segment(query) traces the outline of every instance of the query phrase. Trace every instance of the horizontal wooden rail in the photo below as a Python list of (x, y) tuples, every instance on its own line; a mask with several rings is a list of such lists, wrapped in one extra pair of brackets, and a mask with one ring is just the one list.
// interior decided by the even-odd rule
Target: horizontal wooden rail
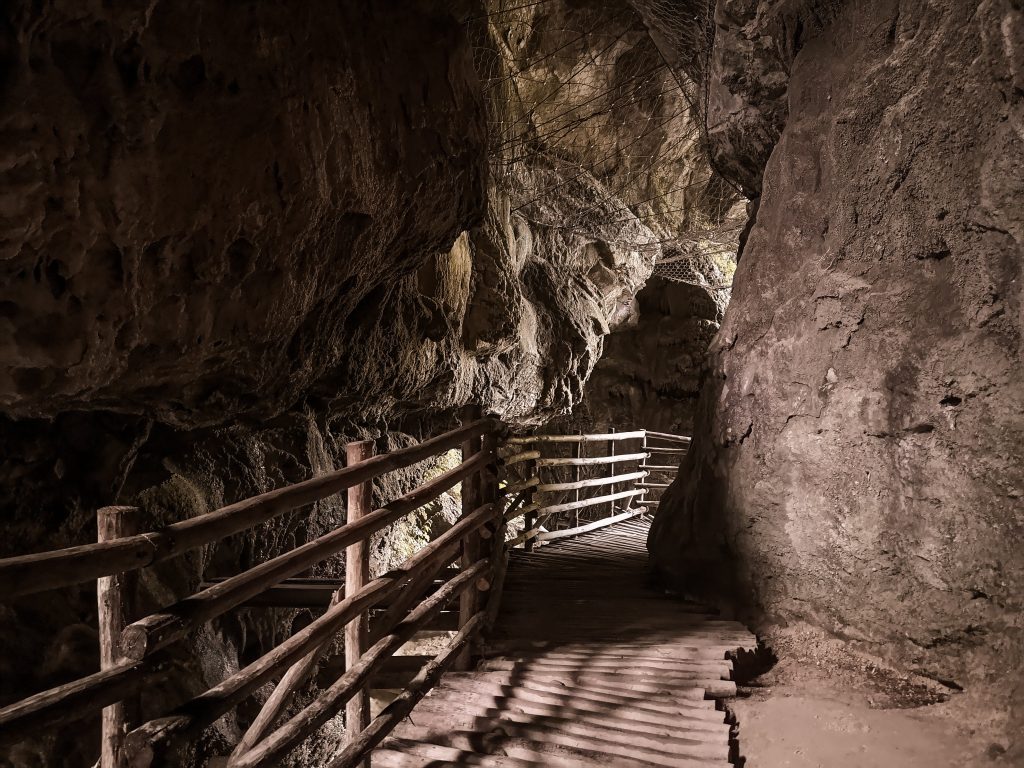
[(502, 465), (507, 466), (535, 459), (540, 458), (541, 454), (540, 450), (532, 450), (518, 453), (503, 458), (501, 462)]
[(688, 436), (661, 432), (649, 430), (645, 430), (647, 436), (672, 441), (687, 443), (691, 443), (691, 437)]
[(614, 476), (594, 478), (573, 482), (542, 484), (537, 487), (538, 492), (548, 492), (572, 490), (588, 487), (594, 487), (644, 478), (649, 474), (644, 471), (641, 471)]
[(132, 768), (140, 768), (161, 760), (160, 756), (167, 743), (176, 736), (197, 732), (211, 724), (271, 678), (279, 674), (340, 631), (342, 627), (365, 610), (394, 595), (420, 573), (457, 556), (457, 548), (451, 546), (478, 530), (499, 512), (494, 504), (486, 504), (458, 522), (450, 529), (407, 560), (401, 567), (370, 582), (357, 593), (338, 602), (320, 617), (266, 654), (204, 693), (187, 702), (169, 715), (145, 723), (128, 734), (125, 749), (136, 757)]
[(180, 639), (203, 624), (263, 592), (288, 577), (304, 571), (355, 542), (362, 540), (421, 507), (475, 472), (495, 457), (482, 451), (469, 460), (389, 504), (304, 545), (263, 563), (243, 573), (219, 583), (126, 627), (121, 637), (121, 653), (129, 659), (137, 660)]
[(466, 589), (474, 587), (476, 580), (490, 567), (488, 560), (482, 560), (455, 578), (433, 596), (421, 604), (390, 632), (375, 643), (361, 658), (358, 663), (344, 674), (310, 704), (280, 727), (269, 734), (255, 748), (228, 762), (228, 768), (262, 768), (279, 765), (282, 758), (339, 712), (367, 681), (376, 670), (403, 645), (446, 604)]
[(643, 482), (635, 484), (639, 487), (646, 488), (665, 488), (669, 487), (670, 483)]
[[(289, 608), (322, 609), (328, 606), (334, 593), (343, 587), (343, 582), (336, 579), (289, 579), (242, 603), (240, 607)], [(458, 573), (455, 569), (437, 575), (434, 584), (440, 584)], [(226, 580), (226, 577), (206, 580), (200, 586), (204, 589)], [(386, 601), (377, 608), (388, 607)]]
[(540, 478), (535, 476), (519, 482), (511, 484), (502, 489), (502, 493), (507, 496), (512, 496), (530, 488), (538, 486), (540, 482)]
[[(394, 599), (389, 607), (379, 615), (372, 630), (368, 635), (371, 645), (393, 630), (398, 624), (415, 605), (430, 595), (436, 594), (437, 590), (431, 590), (431, 586), (438, 573), (425, 570), (419, 578), (411, 580)], [(453, 574), (441, 585), (441, 589), (462, 572), (457, 569), (446, 569), (442, 572)], [(461, 548), (461, 543), (457, 542), (450, 545), (455, 549)], [(452, 561), (459, 555), (457, 551), (452, 554)], [(438, 567), (439, 572), (444, 565), (443, 561)]]
[(528, 488), (518, 493), (505, 509), (506, 516), (513, 513), (528, 501), (528, 500), (532, 495), (532, 489)]
[(681, 468), (677, 465), (663, 465), (641, 464), (641, 468), (643, 469), (655, 471), (675, 471)]
[(506, 440), (506, 444), (513, 445), (521, 445), (537, 443), (581, 443), (614, 441), (643, 438), (646, 433), (644, 429), (635, 431), (594, 434), (539, 435), (518, 437), (513, 437)]
[(528, 541), (529, 540), (537, 537), (544, 530), (540, 527), (535, 527), (523, 531), (515, 537), (506, 543), (509, 548), (513, 548)]
[(646, 507), (640, 507), (619, 514), (570, 529), (538, 533), (537, 541), (544, 542), (564, 538), (596, 530), (626, 520), (639, 516), (647, 511)]
[(611, 464), (630, 461), (639, 461), (650, 457), (650, 453), (633, 453), (631, 454), (623, 454), (612, 456), (608, 456), (581, 458), (545, 458), (537, 461), (537, 466), (583, 466), (607, 464)]
[(686, 454), (689, 449), (681, 448), (664, 448), (647, 444), (646, 449), (650, 454), (675, 454), (673, 455)]
[(641, 495), (645, 494), (647, 490), (628, 490), (611, 494), (603, 495), (557, 505), (543, 506), (540, 511), (548, 516), (562, 512), (586, 507)]
[(500, 423), (490, 419), (481, 419), (414, 446), (383, 454), (351, 466), (253, 497), (155, 531), (108, 541), (0, 560), (0, 599), (5, 600), (20, 596), (80, 583), (150, 565), (240, 532), (294, 509), (316, 502), (381, 474), (404, 468), (488, 432), (497, 433)]
[(509, 522), (524, 515), (529, 514), (538, 510), (543, 506), (541, 502), (535, 502), (520, 508), (506, 515), (505, 521)]
[(393, 701), (351, 742), (325, 768), (353, 768), (390, 734), (394, 729), (412, 710), (415, 706), (440, 680), (443, 675), (455, 662), (463, 648), (477, 633), (486, 620), (486, 612), (480, 611), (467, 621), (465, 625), (450, 643), (448, 647), (423, 669), (404, 691)]
[(102, 707), (112, 704), (140, 691), (144, 686), (168, 676), (168, 666), (162, 662), (147, 662), (125, 663), (64, 684), (39, 693), (0, 709), (0, 743), (8, 743), (24, 739), (29, 732), (65, 724), (97, 713)]

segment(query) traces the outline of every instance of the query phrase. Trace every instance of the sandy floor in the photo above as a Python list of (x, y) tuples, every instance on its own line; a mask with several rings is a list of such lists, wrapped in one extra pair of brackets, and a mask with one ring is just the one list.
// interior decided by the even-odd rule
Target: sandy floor
[(828, 642), (818, 643), (806, 635), (774, 638), (781, 660), (765, 673), (749, 681), (731, 707), (739, 724), (740, 752), (747, 768), (1011, 768), (1024, 768), (1021, 746), (1008, 737), (997, 707), (985, 706), (990, 703), (983, 697), (954, 692), (923, 678), (897, 674), (876, 660), (854, 654)]
[(872, 710), (866, 703), (846, 697), (839, 699), (809, 693), (797, 687), (782, 686), (766, 696), (737, 702), (735, 710), (740, 727), (741, 754), (746, 757), (745, 768), (963, 768), (969, 766), (1008, 766), (1006, 761), (993, 762), (984, 752), (985, 747), (949, 726), (948, 720), (917, 710)]

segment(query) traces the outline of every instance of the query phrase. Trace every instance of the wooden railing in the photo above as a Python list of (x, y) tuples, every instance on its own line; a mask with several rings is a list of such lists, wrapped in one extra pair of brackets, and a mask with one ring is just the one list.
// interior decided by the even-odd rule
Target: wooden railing
[(661, 493), (668, 485), (689, 445), (690, 438), (682, 435), (644, 430), (618, 432), (613, 429), (603, 434), (541, 434), (510, 438), (503, 447), (505, 466), (518, 465), (519, 480), (509, 485), (510, 490), (527, 492), (523, 531), (510, 541), (511, 546), (522, 545), (528, 549), (537, 544), (594, 530), (644, 513), (658, 506)]
[[(345, 708), (348, 739), (329, 768), (363, 765), (371, 752), (451, 667), (468, 668), (477, 636), (496, 618), (509, 549), (576, 534), (643, 513), (662, 484), (650, 480), (652, 473), (675, 468), (666, 459), (652, 464), (651, 457), (683, 454), (689, 438), (644, 430), (590, 435), (538, 435), (507, 439), (498, 451), (504, 427), (472, 406), (463, 413), (463, 425), (418, 445), (375, 456), (370, 440), (348, 444), (345, 468), (274, 490), (156, 530), (139, 534), (139, 511), (131, 507), (109, 507), (99, 510), (97, 543), (0, 560), (0, 599), (5, 600), (96, 580), (97, 585), (101, 670), (0, 708), (0, 743), (19, 742), (39, 731), (101, 713), (101, 768), (168, 765), (172, 749), (197, 735), (270, 681), (279, 681), (225, 763), (230, 768), (273, 766)], [(243, 531), (346, 490), (346, 524), (236, 575), (202, 582), (197, 592), (133, 621), (130, 582), (135, 571)], [(168, 650), (205, 624), (239, 607), (313, 607), (323, 614), (275, 648), (197, 696), (156, 717), (139, 722), (139, 693), (172, 673)], [(370, 579), (368, 539), (461, 483), (462, 515), (458, 522), (395, 569)], [(371, 721), (367, 699), (371, 680), (413, 635), (433, 625), (457, 597), (457, 631), (445, 650), (425, 664), (391, 704)], [(372, 479), (439, 455), (461, 447), (462, 463), (376, 510), (372, 509)], [(284, 720), (285, 711), (339, 634), (344, 636), (344, 672), (296, 715)], [(296, 578), (310, 568), (345, 550), (344, 580)], [(522, 532), (509, 536), (505, 532), (522, 517)], [(587, 447), (604, 444), (605, 452), (588, 451)], [(631, 440), (638, 445), (616, 449)]]
[[(0, 560), (0, 594), (3, 600), (96, 580), (100, 621), (101, 671), (29, 697), (0, 710), (0, 742), (18, 742), (38, 731), (102, 712), (101, 767), (167, 765), (167, 751), (182, 738), (194, 737), (265, 684), (278, 678), (275, 690), (226, 762), (232, 768), (272, 766), (345, 707), (348, 742), (330, 764), (334, 768), (359, 765), (449, 667), (469, 664), (469, 646), (495, 612), (505, 565), (504, 503), (497, 482), (497, 441), (503, 426), (471, 409), (464, 416), (465, 425), (415, 446), (374, 457), (372, 441), (349, 444), (345, 468), (245, 500), (158, 530), (137, 534), (138, 510), (122, 507), (100, 509), (98, 543)], [(132, 720), (140, 690), (171, 673), (165, 649), (217, 617), (243, 605), (289, 606), (288, 588), (301, 586), (320, 594), (324, 614), (266, 654), (170, 712), (141, 723)], [(126, 582), (132, 572), (243, 531), (344, 490), (348, 492), (348, 521), (341, 527), (234, 576), (202, 584), (198, 592), (131, 623)], [(372, 579), (368, 578), (368, 538), (461, 483), (463, 514), (457, 523), (394, 570)], [(458, 633), (379, 716), (369, 721), (368, 681), (401, 646), (429, 624), (458, 597)], [(461, 446), (461, 464), (377, 510), (371, 508), (373, 478), (409, 466)], [(322, 655), (341, 632), (345, 636), (346, 672), (295, 716), (281, 722), (285, 708), (316, 668)], [(313, 583), (292, 578), (345, 549), (345, 580)], [(370, 609), (378, 613), (371, 635), (367, 624)], [(486, 606), (483, 593), (493, 593)]]

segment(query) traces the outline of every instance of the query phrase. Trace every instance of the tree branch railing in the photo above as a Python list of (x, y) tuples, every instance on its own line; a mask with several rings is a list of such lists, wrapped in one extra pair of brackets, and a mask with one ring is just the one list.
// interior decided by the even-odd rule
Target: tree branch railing
[[(0, 560), (0, 599), (7, 600), (74, 585), (97, 581), (102, 669), (0, 708), (0, 743), (18, 742), (38, 731), (102, 713), (99, 768), (136, 768), (169, 763), (175, 751), (269, 683), (276, 686), (225, 762), (226, 768), (255, 768), (275, 765), (344, 709), (347, 741), (328, 766), (338, 768), (364, 765), (370, 753), (449, 668), (469, 668), (479, 633), (495, 621), (511, 547), (532, 547), (640, 515), (659, 503), (650, 496), (668, 484), (656, 476), (674, 469), (673, 459), (685, 452), (690, 438), (645, 430), (582, 435), (537, 435), (511, 438), (498, 445), (505, 426), (473, 407), (464, 412), (462, 426), (413, 446), (374, 456), (369, 441), (349, 444), (344, 468), (259, 495), (153, 531), (138, 533), (138, 509), (112, 506), (98, 511), (98, 542)], [(231, 577), (204, 580), (195, 592), (140, 618), (132, 615), (127, 585), (133, 572), (249, 529), (346, 490), (348, 495), (346, 524)], [(169, 649), (212, 621), (242, 607), (308, 608), (321, 614), (277, 646), (207, 690), (162, 713), (138, 715), (140, 692), (174, 673)], [(369, 578), (367, 545), (369, 538), (460, 485), (461, 519), (390, 572)], [(457, 620), (457, 634), (381, 714), (370, 720), (367, 694), (372, 680), (407, 640), (435, 625), (442, 616)], [(375, 510), (372, 504), (372, 480), (457, 448), (462, 448), (462, 462)], [(345, 641), (345, 671), (293, 717), (284, 713), (341, 636)], [(344, 579), (304, 579), (310, 568), (345, 551)], [(506, 529), (522, 520), (522, 529), (509, 535)], [(640, 444), (618, 451), (614, 446), (629, 441)], [(582, 447), (605, 444), (605, 452)]]
[[(99, 512), (100, 540), (96, 543), (0, 560), (0, 594), (4, 600), (98, 580), (102, 670), (0, 708), (0, 743), (21, 741), (36, 731), (103, 712), (100, 768), (120, 768), (166, 764), (173, 749), (219, 719), (265, 684), (277, 679), (276, 688), (227, 760), (229, 768), (272, 766), (345, 707), (348, 741), (329, 765), (339, 768), (363, 765), (372, 750), (451, 665), (468, 666), (473, 641), (496, 612), (505, 566), (505, 513), (498, 489), (498, 435), (505, 429), (497, 420), (480, 418), (479, 407), (464, 412), (464, 425), (414, 446), (372, 456), (372, 442), (349, 444), (347, 467), (145, 533), (134, 533), (134, 508), (105, 508)], [(204, 582), (196, 593), (132, 622), (124, 575), (255, 527), (283, 514), (343, 492), (348, 491), (348, 522), (332, 531), (236, 575)], [(137, 723), (132, 716), (141, 690), (172, 673), (165, 651), (214, 619), (242, 606), (292, 607), (313, 601), (323, 614), (269, 652), (168, 713)], [(368, 578), (368, 538), (461, 484), (463, 513), (459, 521), (391, 572)], [(427, 627), (457, 599), (459, 634), (379, 717), (369, 720), (367, 692), (370, 680), (406, 641)], [(372, 509), (372, 479), (461, 447), (461, 464), (377, 509)], [(294, 693), (307, 681), (334, 640), (344, 633), (347, 671), (296, 715), (280, 723)], [(307, 580), (296, 576), (346, 550), (345, 580)], [(535, 515), (533, 483), (521, 489), (508, 513)], [(540, 453), (524, 450), (516, 461), (528, 467)], [(367, 624), (371, 609), (379, 614), (373, 625)]]
[[(543, 434), (512, 437), (505, 441), (505, 448), (512, 453), (503, 460), (505, 465), (517, 464), (516, 470), (524, 479), (509, 481), (508, 491), (530, 488), (529, 506), (506, 515), (506, 523), (527, 513), (522, 531), (508, 541), (510, 547), (534, 545), (586, 532), (646, 513), (660, 504), (660, 493), (667, 487), (679, 464), (666, 463), (686, 454), (690, 440), (687, 436), (649, 430), (612, 431), (604, 433), (584, 434)], [(586, 456), (583, 447), (604, 444), (604, 452), (589, 449)], [(616, 447), (621, 444), (628, 445), (624, 450)]]

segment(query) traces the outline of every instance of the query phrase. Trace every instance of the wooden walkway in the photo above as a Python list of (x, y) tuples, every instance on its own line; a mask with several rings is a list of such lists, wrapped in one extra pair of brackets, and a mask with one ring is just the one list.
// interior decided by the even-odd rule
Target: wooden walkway
[(535, 766), (590, 766), (700, 768), (730, 765), (730, 727), (715, 700), (735, 694), (728, 654), (740, 648), (753, 649), (757, 641), (742, 625), (702, 612), (701, 607), (662, 595), (648, 584), (646, 540), (649, 523), (633, 519), (529, 552), (512, 550), (499, 621), (487, 641), (485, 658), (474, 672), (449, 674), (373, 754), (373, 768), (418, 768), (447, 765), (529, 768)]

